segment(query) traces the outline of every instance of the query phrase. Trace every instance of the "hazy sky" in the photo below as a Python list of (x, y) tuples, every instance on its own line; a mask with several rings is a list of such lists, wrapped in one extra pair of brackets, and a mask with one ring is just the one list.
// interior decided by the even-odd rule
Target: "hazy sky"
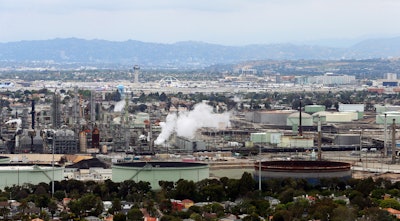
[(101, 39), (118, 41), (137, 40), (148, 42), (171, 43), (190, 40), (229, 45), (240, 45), (266, 43), (307, 42), (323, 39), (359, 39), (369, 37), (389, 37), (400, 36), (400, 0), (394, 0), (0, 0), (0, 42), (7, 42), (23, 40), (36, 40), (73, 37), (88, 39)]

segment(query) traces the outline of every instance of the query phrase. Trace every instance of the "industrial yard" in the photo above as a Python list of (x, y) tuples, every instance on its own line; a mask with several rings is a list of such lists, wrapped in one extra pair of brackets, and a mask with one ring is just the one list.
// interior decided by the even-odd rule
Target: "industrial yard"
[[(112, 168), (119, 164), (146, 162), (194, 162), (207, 164), (210, 178), (223, 176), (240, 177), (243, 171), (250, 172), (257, 178), (257, 162), (300, 162), (296, 167), (301, 167), (301, 162), (342, 162), (347, 164), (343, 177), (357, 176), (369, 173), (373, 176), (397, 172), (398, 155), (397, 128), (400, 106), (394, 105), (383, 105), (377, 102), (381, 98), (367, 89), (353, 85), (355, 79), (343, 75), (325, 74), (319, 78), (342, 85), (335, 87), (325, 87), (295, 84), (288, 78), (278, 75), (267, 76), (270, 82), (263, 85), (272, 88), (252, 87), (254, 89), (239, 87), (250, 83), (261, 84), (261, 78), (242, 70), (241, 76), (225, 77), (225, 80), (204, 82), (192, 81), (179, 81), (176, 77), (165, 76), (158, 82), (141, 82), (141, 68), (135, 65), (130, 74), (133, 80), (114, 82), (106, 85), (100, 82), (84, 82), (41, 81), (29, 82), (26, 93), (21, 93), (21, 89), (27, 82), (16, 81), (2, 93), (1, 138), (0, 153), (10, 158), (10, 163), (49, 164), (65, 167), (63, 177), (67, 179), (96, 180), (114, 179)], [(84, 168), (73, 166), (90, 158), (100, 160), (104, 166), (90, 168), (89, 162)], [(133, 173), (131, 167), (126, 177), (139, 178), (144, 169)]]

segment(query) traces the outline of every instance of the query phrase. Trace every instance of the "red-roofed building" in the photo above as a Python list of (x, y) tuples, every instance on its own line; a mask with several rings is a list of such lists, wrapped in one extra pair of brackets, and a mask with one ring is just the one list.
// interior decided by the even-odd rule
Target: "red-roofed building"
[(180, 211), (184, 208), (185, 208), (184, 204), (181, 202), (174, 201), (170, 203), (172, 203), (172, 209), (176, 211)]
[(400, 211), (392, 208), (386, 208), (386, 209), (390, 214), (394, 216), (398, 219), (400, 219)]
[(194, 205), (194, 202), (192, 200), (188, 199), (183, 199), (181, 203), (183, 204), (184, 208), (188, 209), (189, 208)]

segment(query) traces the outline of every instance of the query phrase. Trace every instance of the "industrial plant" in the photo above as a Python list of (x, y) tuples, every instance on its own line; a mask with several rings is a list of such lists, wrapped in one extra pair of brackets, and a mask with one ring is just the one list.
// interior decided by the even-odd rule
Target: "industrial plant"
[[(1, 130), (0, 151), (7, 158), (1, 159), (4, 174), (16, 175), (15, 170), (20, 171), (17, 179), (10, 179), (1, 185), (8, 185), (17, 181), (35, 183), (33, 179), (23, 180), (24, 174), (42, 173), (48, 180), (48, 166), (57, 165), (55, 179), (90, 179), (99, 180), (110, 179), (119, 182), (125, 179), (150, 182), (153, 188), (158, 188), (158, 181), (164, 179), (175, 182), (181, 178), (198, 181), (215, 175), (213, 169), (245, 168), (252, 171), (255, 179), (266, 179), (280, 177), (304, 178), (312, 180), (330, 177), (348, 179), (355, 168), (365, 168), (363, 162), (370, 161), (380, 163), (396, 163), (398, 154), (396, 136), (396, 123), (400, 122), (399, 107), (375, 105), (375, 111), (367, 110), (364, 104), (348, 104), (338, 103), (336, 108), (332, 105), (310, 104), (303, 105), (303, 101), (298, 95), (293, 102), (299, 101), (299, 106), (295, 108), (278, 106), (267, 108), (246, 108), (246, 104), (233, 92), (228, 93), (236, 105), (228, 108), (227, 102), (216, 102), (205, 99), (197, 102), (189, 101), (189, 90), (175, 94), (173, 88), (183, 88), (186, 83), (169, 76), (156, 83), (141, 84), (140, 66), (135, 65), (132, 69), (130, 82), (117, 82), (112, 85), (100, 86), (62, 84), (58, 82), (52, 91), (46, 89), (48, 93), (32, 93), (26, 103), (11, 102), (9, 107), (1, 107)], [(90, 169), (91, 162), (87, 161), (84, 168), (69, 166), (87, 158), (74, 159), (70, 156), (82, 156), (101, 160), (102, 164), (93, 164)], [(143, 98), (158, 95), (159, 88), (163, 88), (163, 99), (150, 101)], [(208, 91), (206, 96), (215, 96), (211, 88), (204, 86)], [(34, 154), (42, 154), (42, 159), (33, 158)], [(362, 158), (368, 154), (370, 159)], [(164, 174), (176, 174), (172, 176)]]

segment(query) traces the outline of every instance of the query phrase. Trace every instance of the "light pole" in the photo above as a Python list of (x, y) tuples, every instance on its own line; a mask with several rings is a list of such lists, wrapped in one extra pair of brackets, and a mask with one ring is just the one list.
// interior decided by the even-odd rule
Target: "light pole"
[(387, 149), (387, 115), (385, 112), (384, 117), (384, 146), (383, 157), (386, 157), (388, 152)]
[(53, 136), (52, 151), (52, 195), (51, 195), (53, 198), (54, 194), (54, 162), (55, 156), (54, 158), (55, 148), (56, 132), (57, 131), (53, 131)]
[(259, 154), (260, 158), (259, 159), (259, 163), (258, 168), (259, 166), (259, 170), (258, 173), (259, 171), (258, 178), (259, 186), (260, 196), (261, 194), (262, 189), (261, 182), (261, 158), (262, 160), (261, 153), (261, 144), (259, 147)]

